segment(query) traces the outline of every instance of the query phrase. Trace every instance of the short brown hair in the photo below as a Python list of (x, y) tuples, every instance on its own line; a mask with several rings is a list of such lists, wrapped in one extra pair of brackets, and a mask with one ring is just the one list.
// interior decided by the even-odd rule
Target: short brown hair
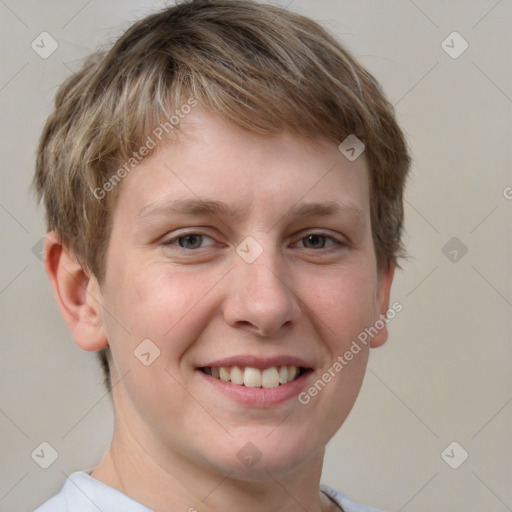
[(55, 230), (81, 263), (101, 282), (104, 276), (105, 255), (109, 240), (111, 215), (119, 187), (112, 187), (112, 192), (99, 197), (97, 193), (146, 141), (158, 124), (167, 123), (179, 107), (190, 99), (244, 128), (263, 135), (286, 131), (310, 139), (326, 138), (338, 144), (353, 133), (363, 142), (369, 170), (372, 233), (379, 270), (402, 257), (403, 191), (410, 161), (404, 136), (395, 119), (392, 105), (387, 101), (374, 77), (359, 64), (342, 45), (314, 21), (270, 4), (261, 4), (253, 0), (189, 0), (146, 17), (129, 28), (108, 51), (96, 53), (86, 61), (81, 69), (62, 84), (57, 92), (54, 109), (44, 128), (38, 149), (34, 183), (39, 201), (44, 198), (48, 231)]

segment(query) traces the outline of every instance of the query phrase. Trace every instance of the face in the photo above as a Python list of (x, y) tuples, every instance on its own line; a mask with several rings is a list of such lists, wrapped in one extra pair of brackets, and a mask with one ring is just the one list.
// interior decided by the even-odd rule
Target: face
[[(371, 233), (368, 176), (364, 155), (350, 163), (331, 142), (308, 142), (287, 134), (263, 138), (233, 126), (198, 108), (183, 124), (183, 133), (176, 143), (163, 143), (124, 180), (115, 210), (100, 299), (104, 308), (103, 325), (113, 356), (112, 373), (115, 382), (125, 376), (114, 388), (116, 423), (128, 425), (140, 444), (163, 465), (178, 455), (196, 464), (257, 479), (259, 469), (284, 473), (307, 463), (320, 453), (348, 415), (359, 392), (370, 348), (360, 343), (360, 350), (348, 361), (343, 357), (363, 330), (372, 325), (386, 310), (392, 271), (378, 275)], [(248, 457), (261, 455), (261, 461), (252, 467)], [(372, 342), (377, 345), (386, 339), (384, 330)], [(343, 358), (342, 369), (334, 363)]]

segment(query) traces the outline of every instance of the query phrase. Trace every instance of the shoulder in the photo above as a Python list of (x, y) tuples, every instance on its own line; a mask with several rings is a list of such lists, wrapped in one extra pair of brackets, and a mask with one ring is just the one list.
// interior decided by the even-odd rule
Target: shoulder
[(83, 471), (73, 473), (68, 477), (60, 492), (51, 498), (33, 512), (98, 512), (99, 509), (103, 512), (116, 512), (121, 509), (124, 512), (151, 512), (150, 510), (121, 493), (92, 478), (88, 473)]
[(34, 512), (67, 512), (68, 510), (65, 498), (62, 492), (54, 496), (37, 508)]
[[(88, 512), (93, 508), (97, 512), (97, 508), (88, 496), (96, 494), (98, 491), (94, 480), (85, 472), (75, 472), (69, 475), (59, 493), (54, 496), (37, 508), (34, 512), (70, 512), (79, 511)], [(98, 481), (97, 484), (101, 485)]]
[(65, 483), (60, 492), (49, 499), (37, 508), (34, 512), (67, 512), (70, 510), (68, 507), (66, 495), (69, 481), (77, 477), (78, 473), (72, 473), (68, 478)]
[(331, 488), (325, 485), (321, 484), (320, 489), (326, 494), (345, 512), (382, 512), (372, 507), (357, 504), (351, 501), (347, 496), (342, 493)]

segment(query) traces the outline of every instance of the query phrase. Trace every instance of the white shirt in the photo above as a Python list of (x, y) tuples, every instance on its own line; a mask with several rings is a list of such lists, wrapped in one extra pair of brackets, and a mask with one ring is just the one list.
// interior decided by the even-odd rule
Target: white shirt
[[(86, 472), (75, 472), (70, 475), (59, 493), (51, 498), (33, 512), (152, 512), (151, 510), (118, 491), (94, 479)], [(320, 485), (321, 490), (328, 496), (345, 512), (380, 512), (373, 508), (355, 504), (343, 494), (325, 485)]]

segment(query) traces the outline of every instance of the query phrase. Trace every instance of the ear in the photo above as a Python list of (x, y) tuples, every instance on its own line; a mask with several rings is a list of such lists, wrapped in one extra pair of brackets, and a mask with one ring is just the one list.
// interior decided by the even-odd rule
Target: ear
[(395, 264), (389, 263), (388, 267), (379, 271), (378, 276), (375, 314), (373, 326), (377, 328), (382, 326), (382, 322), (384, 325), (382, 328), (378, 329), (378, 333), (371, 338), (370, 345), (371, 348), (376, 348), (384, 344), (388, 338), (388, 334), (386, 318), (386, 314), (389, 309), (390, 292), (395, 269)]
[(52, 287), (59, 310), (71, 333), (76, 344), (81, 348), (88, 351), (96, 351), (108, 346), (108, 341), (103, 328), (103, 324), (100, 287), (94, 275), (86, 273), (76, 258), (62, 242), (57, 233), (51, 232), (46, 235), (44, 247), (44, 267)]

